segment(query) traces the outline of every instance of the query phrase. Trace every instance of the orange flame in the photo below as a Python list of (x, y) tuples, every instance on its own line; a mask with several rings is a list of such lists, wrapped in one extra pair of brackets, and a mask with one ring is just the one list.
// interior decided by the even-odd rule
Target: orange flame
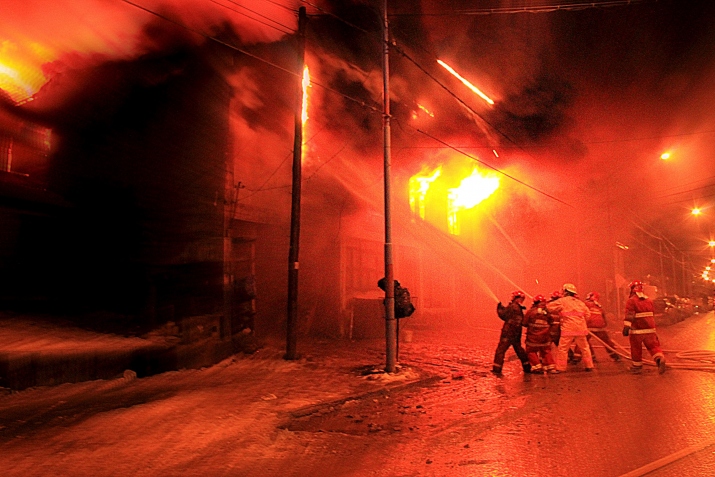
[(0, 43), (0, 88), (8, 94), (13, 101), (18, 102), (25, 101), (32, 97), (48, 80), (41, 70), (41, 65), (52, 60), (51, 56), (48, 50), (35, 43), (22, 47), (6, 40)]
[(302, 85), (302, 123), (305, 125), (308, 119), (308, 88), (311, 86), (309, 70), (308, 66), (306, 65), (303, 70)]
[(457, 73), (454, 69), (441, 60), (437, 60), (438, 63), (454, 76), (457, 78), (466, 86), (476, 94), (486, 101), (488, 104), (493, 105), (494, 101), (487, 96), (470, 82)]
[(462, 210), (471, 209), (492, 195), (498, 189), (500, 181), (498, 176), (491, 174), (482, 175), (476, 166), (474, 168), (471, 175), (463, 179), (458, 187), (449, 189), (448, 194), (448, 225), (450, 233), (456, 235), (460, 235), (460, 227), (458, 217), (458, 213)]
[(441, 174), (442, 170), (442, 166), (441, 165), (431, 172), (431, 173), (425, 168), (419, 173), (413, 176), (409, 180), (409, 201), (412, 212), (419, 215), (421, 219), (425, 220), (425, 198), (430, 186)]

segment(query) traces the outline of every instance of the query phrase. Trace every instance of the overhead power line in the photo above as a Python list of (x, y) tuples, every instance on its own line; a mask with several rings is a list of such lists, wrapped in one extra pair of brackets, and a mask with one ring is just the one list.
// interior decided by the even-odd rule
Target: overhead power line
[(469, 158), (497, 172), (534, 191), (569, 207), (574, 208), (574, 206), (533, 186), (515, 177), (468, 153), (455, 147), (450, 145), (446, 142), (418, 128), (412, 128), (420, 133)]
[[(322, 13), (335, 19), (345, 24), (346, 25), (351, 27), (364, 33), (373, 34), (376, 32), (370, 32), (344, 19), (339, 16), (325, 10), (312, 2), (305, 0), (300, 0), (301, 2), (314, 8)], [(267, 0), (265, 1), (271, 1)]]
[(696, 188), (674, 193), (658, 196), (655, 197), (655, 199), (670, 197), (697, 191), (713, 187), (715, 187), (715, 183), (713, 184), (709, 184), (699, 187)]
[(294, 29), (256, 11), (239, 4), (232, 0), (224, 0), (230, 3), (246, 10), (257, 16), (258, 16), (276, 24), (284, 28), (286, 30), (283, 30), (273, 25), (257, 19), (243, 12), (237, 10), (215, 0), (207, 0), (221, 7), (229, 10), (269, 27), (286, 34), (295, 33)]
[[(165, 15), (159, 13), (129, 0), (121, 0), (121, 1), (155, 16), (202, 37), (220, 44), (279, 70), (297, 78), (302, 78), (302, 72), (295, 72), (232, 44), (184, 24)], [(318, 82), (311, 80), (311, 84), (349, 100), (380, 114), (382, 114), (380, 107), (368, 104), (363, 100), (352, 97)]]
[(647, 3), (654, 3), (658, 0), (602, 0), (604, 1), (564, 2), (559, 2), (540, 5), (534, 5), (531, 3), (520, 6), (466, 9), (435, 12), (393, 12), (388, 16), (440, 16), (444, 17), (451, 16), (464, 16), (525, 13), (547, 13), (557, 11), (579, 11), (587, 9), (600, 8), (605, 8)]

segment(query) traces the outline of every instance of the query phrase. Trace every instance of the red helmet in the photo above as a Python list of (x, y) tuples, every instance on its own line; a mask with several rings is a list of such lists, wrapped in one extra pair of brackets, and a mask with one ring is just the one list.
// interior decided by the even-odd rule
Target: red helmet
[(551, 295), (550, 298), (552, 301), (558, 299), (562, 297), (562, 293), (560, 290), (556, 290), (558, 291), (554, 291)]
[(643, 290), (643, 283), (640, 281), (635, 280), (637, 281), (633, 281), (628, 285), (631, 290), (631, 292), (642, 292)]
[(519, 290), (512, 292), (511, 299), (513, 301), (518, 298), (525, 298), (525, 296), (524, 292), (523, 292)]
[(533, 302), (534, 304), (544, 302), (546, 301), (545, 295), (539, 294), (533, 297)]
[(597, 292), (589, 292), (586, 297), (586, 300), (597, 301), (599, 301), (600, 297), (600, 294)]

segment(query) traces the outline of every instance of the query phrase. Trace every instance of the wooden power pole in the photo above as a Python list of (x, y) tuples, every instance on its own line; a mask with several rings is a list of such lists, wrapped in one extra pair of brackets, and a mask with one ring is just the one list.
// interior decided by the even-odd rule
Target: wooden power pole
[(307, 19), (305, 7), (300, 7), (297, 42), (297, 49), (299, 70), (298, 75), (298, 92), (295, 105), (294, 138), (292, 178), (292, 198), (288, 276), (287, 331), (286, 353), (284, 359), (293, 360), (297, 358), (297, 329), (298, 307), (298, 284), (301, 192), (302, 170), (302, 102), (303, 98), (302, 89), (302, 84), (305, 50), (305, 30)]

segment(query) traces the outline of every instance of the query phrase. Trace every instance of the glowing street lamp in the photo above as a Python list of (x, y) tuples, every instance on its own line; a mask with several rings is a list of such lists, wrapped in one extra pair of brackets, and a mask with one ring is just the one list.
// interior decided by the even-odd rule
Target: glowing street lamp
[(671, 155), (670, 152), (665, 152), (659, 157), (663, 160), (667, 160), (670, 159)]
[(708, 244), (711, 247), (715, 247), (715, 240), (710, 240)]
[(696, 216), (701, 215), (702, 211), (701, 209), (696, 207), (691, 210), (691, 214)]

